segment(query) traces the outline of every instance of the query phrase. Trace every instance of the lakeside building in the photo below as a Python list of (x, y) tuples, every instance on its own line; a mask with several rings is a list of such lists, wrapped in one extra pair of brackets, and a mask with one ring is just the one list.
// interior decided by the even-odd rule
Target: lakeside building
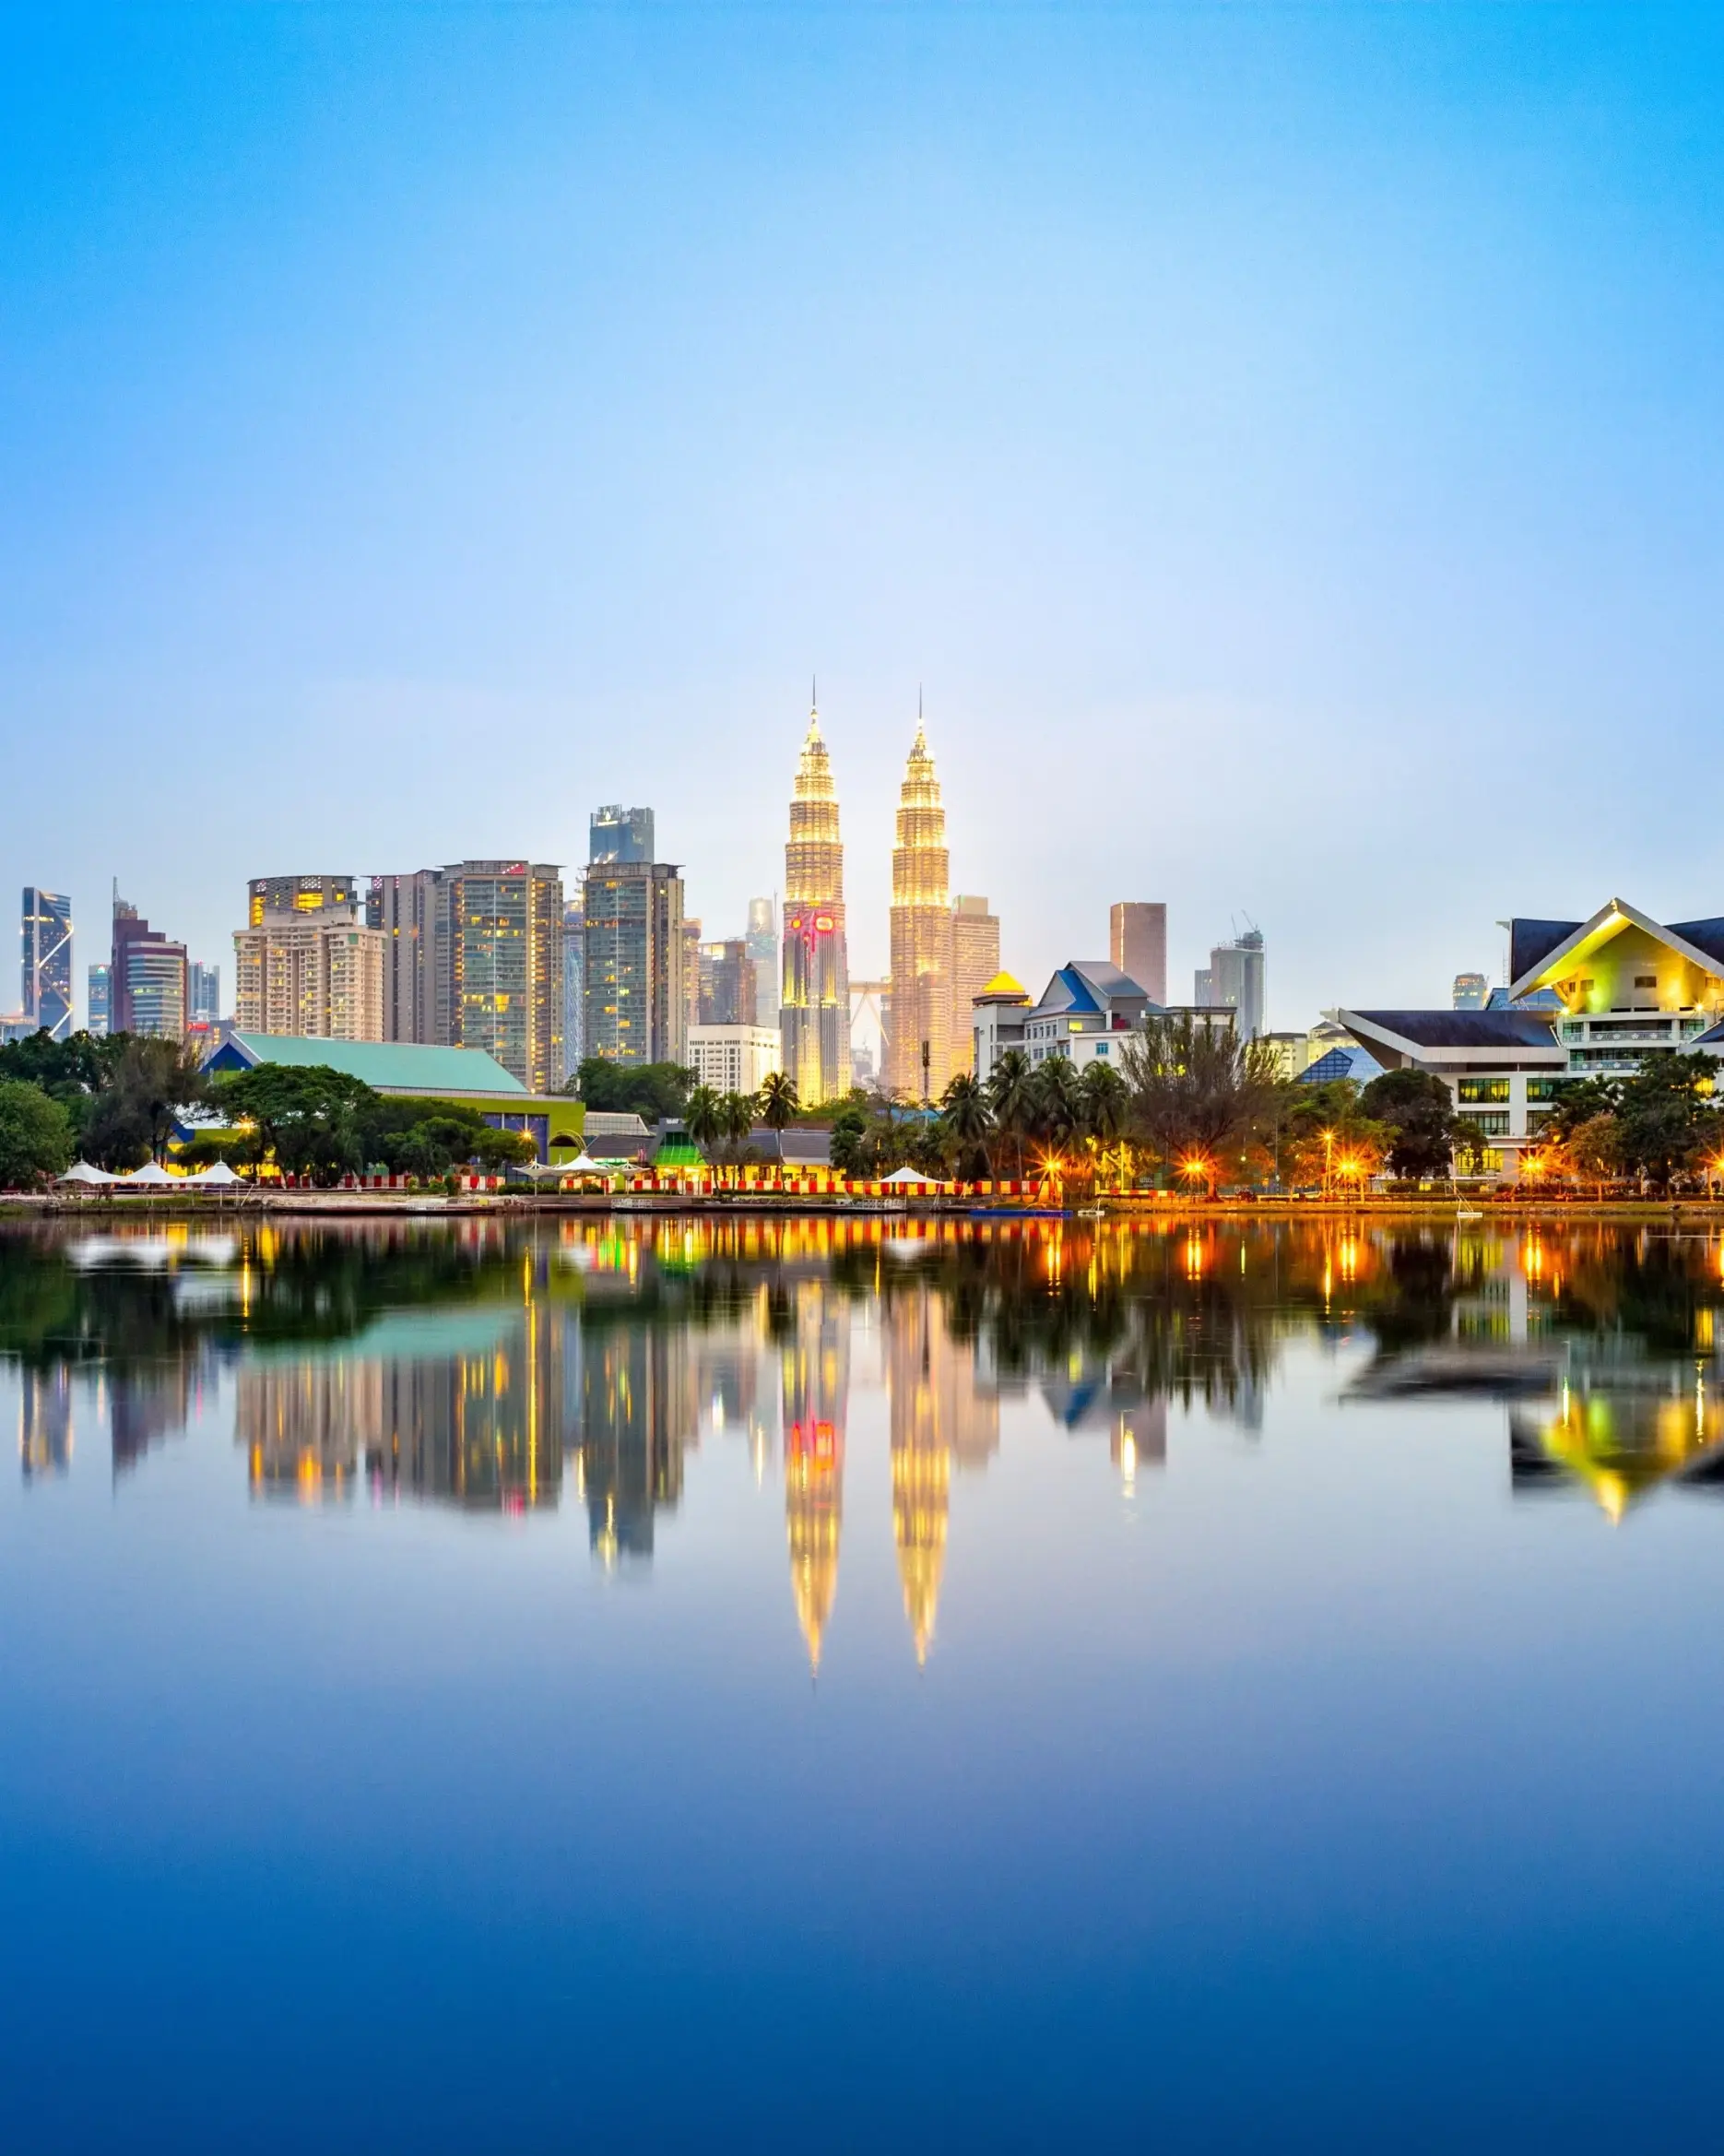
[(951, 956), (953, 996), (951, 1039), (951, 1074), (974, 1071), (973, 1011), (976, 1000), (1000, 969), (1000, 925), (985, 896), (957, 895), (952, 900)]
[[(350, 880), (343, 880), (349, 894), (339, 901), (314, 886), (334, 883), (335, 879), (254, 880), (250, 886), (252, 925), (235, 932), (235, 1023), (242, 1031), (262, 1035), (376, 1041), (384, 1038), (384, 935), (365, 923)], [(192, 1021), (213, 1025), (217, 1013), (193, 1009)], [(197, 982), (207, 1001), (215, 1001), (209, 983)], [(194, 977), (210, 970), (195, 965)]]
[(29, 885), (22, 890), (21, 920), (21, 1013), (31, 1032), (45, 1030), (56, 1040), (66, 1040), (73, 1030), (73, 958), (74, 930), (70, 898)]
[(1001, 1056), (1010, 1049), (1024, 1050), (1025, 1022), (1032, 1007), (1030, 994), (1013, 976), (1002, 970), (986, 983), (972, 1003), (973, 1074), (983, 1083), (990, 1077)]
[(792, 1080), (804, 1105), (816, 1107), (847, 1093), (851, 1082), (850, 1007), (840, 811), (828, 750), (821, 731), (817, 706), (811, 708), (790, 805), (783, 916), (783, 950), (779, 1017), (781, 1070)]
[(1110, 908), (1110, 962), (1120, 972), (1139, 983), (1153, 1005), (1166, 1004), (1166, 905), (1162, 902), (1116, 902)]
[(1097, 1060), (1117, 1063), (1123, 1043), (1120, 1037), (1140, 1025), (1151, 1004), (1142, 986), (1107, 961), (1070, 961), (1054, 974), (1037, 1004), (1023, 1014), (1023, 1046), (1033, 1066), (1058, 1055), (1081, 1067)]
[[(1449, 1084), (1458, 1111), (1478, 1122), (1505, 1177), (1513, 1178), (1565, 1084), (1585, 1076), (1630, 1074), (1651, 1052), (1724, 1053), (1724, 918), (1662, 924), (1617, 897), (1584, 921), (1518, 918), (1510, 921), (1510, 977), (1502, 1007), (1458, 1011), (1337, 1010), (1332, 1016), (1386, 1068), (1417, 1067)], [(1531, 998), (1555, 1000), (1541, 1009)]]
[(722, 1093), (734, 1092), (751, 1096), (759, 1092), (768, 1075), (778, 1069), (782, 1037), (777, 1029), (744, 1024), (713, 1024), (690, 1028), (686, 1059), (696, 1073), (698, 1083)]
[(112, 901), (112, 952), (110, 965), (110, 1030), (179, 1040), (186, 1027), (187, 959), (185, 946), (153, 930), (136, 907), (120, 898), (116, 889)]
[(759, 897), (749, 900), (746, 942), (755, 976), (755, 1024), (777, 1027), (780, 1020), (780, 948), (777, 901), (772, 897)]
[(949, 888), (950, 861), (940, 789), (921, 717), (906, 764), (896, 819), (891, 916), (891, 1013), (886, 1043), (886, 1084), (892, 1092), (914, 1098), (939, 1097), (952, 1072), (952, 922)]
[(326, 1066), (355, 1078), (383, 1096), (446, 1100), (477, 1109), (488, 1123), (525, 1133), (535, 1141), (541, 1162), (549, 1159), (553, 1143), (578, 1149), (584, 1138), (585, 1112), (579, 1100), (568, 1096), (533, 1094), (492, 1056), (476, 1049), (433, 1044), (356, 1042), (332, 1038), (271, 1036), (235, 1028), (210, 1054), (203, 1067), (211, 1072), (250, 1070), (262, 1064), (292, 1067)]

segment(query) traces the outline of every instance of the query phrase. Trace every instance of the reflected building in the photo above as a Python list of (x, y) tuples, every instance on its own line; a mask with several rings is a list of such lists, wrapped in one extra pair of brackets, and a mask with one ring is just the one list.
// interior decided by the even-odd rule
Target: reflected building
[(1724, 1405), (1690, 1365), (1613, 1373), (1601, 1382), (1591, 1373), (1581, 1373), (1551, 1399), (1509, 1410), (1511, 1479), (1516, 1494), (1565, 1486), (1584, 1487), (1613, 1522), (1621, 1520), (1631, 1506), (1660, 1485), (1673, 1480), (1703, 1488), (1724, 1484)]
[(242, 1364), (236, 1374), (235, 1440), (246, 1452), (253, 1494), (317, 1503), (350, 1497), (363, 1455), (383, 1427), (382, 1402), (386, 1365), (374, 1360), (337, 1356), (309, 1359), (254, 1360)]
[(115, 1477), (137, 1464), (148, 1451), (166, 1438), (183, 1433), (192, 1416), (196, 1391), (197, 1366), (193, 1356), (156, 1365), (138, 1365), (112, 1371), (107, 1386), (112, 1470)]
[(882, 1317), (890, 1409), (893, 1525), (905, 1609), (919, 1663), (925, 1663), (934, 1636), (947, 1537), (951, 1478), (954, 1457), (964, 1466), (984, 1466), (998, 1444), (998, 1395), (978, 1388), (974, 1345), (951, 1335), (943, 1297), (925, 1282), (887, 1297)]
[[(366, 1466), (374, 1480), (396, 1495), (458, 1505), (468, 1510), (517, 1511), (555, 1508), (561, 1496), (565, 1421), (565, 1375), (570, 1330), (565, 1311), (553, 1305), (530, 1300), (507, 1330), (488, 1343), (479, 1341), (452, 1356), (381, 1358), (375, 1420), (366, 1446)], [(354, 1406), (369, 1413), (363, 1387), (352, 1394)]]
[(786, 1529), (794, 1598), (812, 1671), (818, 1673), (824, 1633), (835, 1598), (842, 1520), (844, 1435), (849, 1377), (849, 1306), (826, 1279), (806, 1279), (797, 1283), (793, 1325), (782, 1347), (782, 1365)]
[(24, 1482), (65, 1475), (69, 1467), (73, 1449), (72, 1374), (69, 1364), (61, 1363), (43, 1369), (25, 1368), (20, 1374), (19, 1453)]
[(684, 1451), (698, 1439), (700, 1405), (697, 1373), (688, 1332), (632, 1322), (589, 1324), (582, 1333), (576, 1451), (580, 1484), (587, 1507), (591, 1546), (608, 1566), (625, 1558), (650, 1561), (654, 1550), (655, 1515), (661, 1508), (675, 1508), (682, 1493)]

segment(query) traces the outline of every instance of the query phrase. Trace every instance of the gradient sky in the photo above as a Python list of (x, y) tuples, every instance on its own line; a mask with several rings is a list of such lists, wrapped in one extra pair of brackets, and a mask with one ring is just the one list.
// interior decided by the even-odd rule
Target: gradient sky
[(921, 683), (949, 810), (954, 886), (995, 900), (1008, 963), (1033, 984), (1063, 958), (1104, 953), (1110, 899), (1168, 901), (1175, 994), (1231, 919), (1266, 930), (1273, 1023), (1304, 1025), (1332, 1002), (1444, 1002), (1457, 967), (1501, 967), (1501, 915), (1583, 915), (1617, 891), (1667, 918), (1724, 910), (1717, 839), (1724, 384), (1724, 19), (1713, 7), (323, 7), (79, 8), (0, 10), (0, 711), (11, 782), (0, 793), (0, 891), (36, 880), (75, 895), (84, 963), (103, 954), (108, 882), (231, 976), (248, 874), (407, 868), (490, 852), (580, 862), (595, 803), (648, 802), (710, 932), (739, 932), (746, 898), (782, 883), (785, 811), (814, 670), (844, 804), (854, 973), (885, 969), (892, 811)]

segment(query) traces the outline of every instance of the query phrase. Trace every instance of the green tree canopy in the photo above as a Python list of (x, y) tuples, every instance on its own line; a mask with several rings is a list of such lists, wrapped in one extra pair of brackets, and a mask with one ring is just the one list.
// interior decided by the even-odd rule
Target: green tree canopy
[(1449, 1086), (1433, 1073), (1407, 1067), (1384, 1072), (1364, 1086), (1358, 1104), (1363, 1117), (1392, 1128), (1387, 1160), (1392, 1173), (1401, 1178), (1441, 1177), (1450, 1172), (1458, 1117)]
[(100, 1091), (90, 1098), (82, 1118), (81, 1139), (88, 1155), (98, 1164), (112, 1170), (130, 1169), (161, 1155), (171, 1136), (176, 1114), (205, 1100), (210, 1089), (195, 1054), (171, 1040), (143, 1037), (121, 1037), (121, 1045)]
[(587, 1107), (596, 1111), (638, 1114), (647, 1122), (681, 1118), (698, 1076), (693, 1070), (673, 1062), (629, 1064), (590, 1056), (580, 1062), (574, 1089)]
[(65, 1108), (35, 1084), (13, 1078), (0, 1078), (0, 1188), (33, 1190), (47, 1179), (63, 1173), (71, 1163), (74, 1148), (74, 1128)]

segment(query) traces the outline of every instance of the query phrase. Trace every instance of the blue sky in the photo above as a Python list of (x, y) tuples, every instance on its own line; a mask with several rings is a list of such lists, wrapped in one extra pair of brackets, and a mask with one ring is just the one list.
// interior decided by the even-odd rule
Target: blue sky
[(108, 881), (225, 970), (250, 873), (396, 869), (495, 851), (578, 863), (595, 803), (646, 801), (714, 933), (781, 881), (785, 806), (815, 669), (845, 815), (853, 971), (884, 970), (892, 812), (919, 686), (947, 793), (954, 884), (996, 901), (1009, 964), (1028, 977), (1104, 948), (1110, 899), (1166, 899), (1176, 989), (1232, 918), (1265, 929), (1274, 1022), (1304, 1025), (1327, 1003), (1444, 1001), (1457, 967), (1500, 965), (1500, 915), (1586, 913), (1616, 891), (1671, 918), (1724, 909), (1724, 869), (1706, 809), (1720, 782), (1724, 21), (1700, 7), (324, 7), (106, 8), (0, 8), (0, 713), (12, 783), (0, 791), (0, 889), (39, 880), (77, 899), (84, 964), (105, 942)]

